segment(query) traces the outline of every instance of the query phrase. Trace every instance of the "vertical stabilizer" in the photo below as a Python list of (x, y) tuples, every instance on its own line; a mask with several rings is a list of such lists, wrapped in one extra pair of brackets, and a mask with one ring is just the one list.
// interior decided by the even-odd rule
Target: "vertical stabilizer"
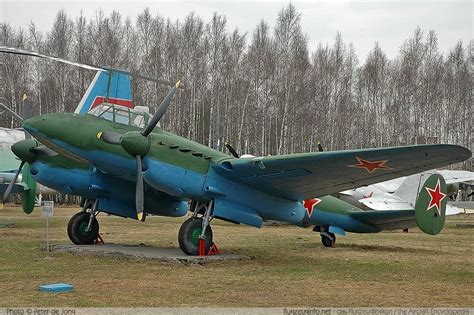
[(418, 193), (419, 193), (423, 183), (433, 174), (436, 174), (436, 171), (427, 171), (422, 173), (412, 175), (406, 177), (399, 187), (394, 193), (393, 195), (411, 204), (411, 206), (415, 207), (415, 203), (417, 199)]
[(445, 221), (447, 199), (447, 189), (445, 180), (440, 174), (433, 174), (426, 179), (421, 188), (415, 207), (415, 212), (416, 222), (419, 228), (425, 233), (432, 235), (438, 234), (443, 228)]
[(107, 102), (126, 107), (133, 108), (131, 86), (131, 79), (129, 75), (113, 72), (98, 71), (85, 93), (77, 107), (74, 113), (86, 113), (91, 109), (104, 102)]

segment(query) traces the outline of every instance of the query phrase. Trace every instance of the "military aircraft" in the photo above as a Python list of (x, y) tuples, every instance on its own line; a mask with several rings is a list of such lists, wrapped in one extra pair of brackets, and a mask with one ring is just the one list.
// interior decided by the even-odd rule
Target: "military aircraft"
[[(178, 237), (180, 247), (186, 254), (195, 255), (208, 251), (213, 243), (211, 220), (216, 219), (258, 227), (266, 220), (275, 220), (302, 226), (315, 225), (314, 231), (320, 232), (324, 246), (333, 246), (335, 241), (334, 233), (342, 234), (346, 231), (370, 233), (385, 229), (404, 221), (414, 222), (425, 233), (438, 234), (444, 223), (446, 184), (439, 174), (428, 178), (419, 196), (415, 210), (397, 211), (362, 211), (327, 195), (345, 190), (416, 173), (467, 159), (472, 155), (468, 149), (455, 145), (429, 145), (338, 151), (304, 153), (261, 157), (234, 157), (165, 131), (157, 126), (171, 102), (180, 84), (179, 80), (170, 90), (152, 117), (146, 113), (104, 102), (87, 113), (56, 113), (30, 118), (22, 126), (38, 140), (23, 140), (12, 146), (12, 151), (24, 162), (30, 164), (30, 172), (35, 179), (59, 191), (84, 197), (83, 210), (72, 217), (68, 225), (69, 238), (76, 244), (90, 244), (97, 237), (99, 229), (97, 214), (102, 212), (144, 221), (147, 215), (184, 216), (188, 210), (194, 214), (181, 225)], [(37, 148), (45, 146), (59, 154), (53, 157), (38, 153)]]
[[(474, 180), (474, 172), (458, 170), (432, 170), (417, 174), (406, 177), (402, 177), (391, 180), (349, 190), (343, 191), (333, 195), (359, 208), (372, 210), (397, 210), (414, 208), (418, 193), (424, 180), (434, 173), (440, 174), (446, 181), (448, 192), (448, 196), (453, 197), (458, 194), (461, 185), (467, 185)], [(446, 215), (452, 215), (457, 214), (463, 211), (459, 208), (448, 203)]]

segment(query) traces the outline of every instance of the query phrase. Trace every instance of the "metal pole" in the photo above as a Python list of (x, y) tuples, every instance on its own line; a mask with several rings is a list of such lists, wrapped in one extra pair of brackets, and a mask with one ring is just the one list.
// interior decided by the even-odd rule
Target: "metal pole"
[(47, 219), (47, 241), (46, 239), (47, 243), (46, 241), (47, 249), (47, 254), (49, 257), (49, 217), (45, 218)]

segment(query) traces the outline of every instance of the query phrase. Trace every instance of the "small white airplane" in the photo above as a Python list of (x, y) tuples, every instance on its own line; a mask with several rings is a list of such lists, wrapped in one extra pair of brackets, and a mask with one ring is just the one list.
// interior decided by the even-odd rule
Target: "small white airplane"
[[(445, 179), (448, 186), (448, 194), (451, 196), (458, 195), (459, 191), (459, 184), (462, 183), (469, 185), (474, 185), (474, 172), (458, 170), (434, 170), (426, 172), (398, 178), (392, 180), (340, 192), (334, 195), (344, 201), (366, 210), (394, 210), (409, 209), (413, 208), (422, 183), (431, 175), (435, 173), (441, 174)], [(454, 202), (447, 205), (446, 211), (446, 215), (453, 215), (464, 212), (462, 208), (466, 208), (464, 203), (456, 203)]]

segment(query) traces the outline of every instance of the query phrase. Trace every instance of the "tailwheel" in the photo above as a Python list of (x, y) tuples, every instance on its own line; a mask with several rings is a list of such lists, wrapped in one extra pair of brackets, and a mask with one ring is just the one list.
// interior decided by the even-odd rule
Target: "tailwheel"
[(328, 232), (322, 232), (321, 235), (321, 240), (322, 244), (326, 247), (334, 247), (336, 242), (336, 238), (335, 234)]
[(73, 216), (70, 220), (68, 224), (67, 230), (69, 238), (74, 244), (79, 245), (94, 244), (94, 241), (98, 238), (99, 232), (99, 224), (97, 220), (94, 215), (88, 212), (79, 212)]
[[(183, 252), (188, 255), (199, 255), (199, 247), (200, 237), (202, 233), (203, 227), (203, 218), (198, 218), (193, 217), (188, 219), (181, 225), (178, 236), (179, 245)], [(205, 232), (205, 237), (204, 241), (205, 247), (205, 252), (208, 252), (211, 247), (213, 243), (213, 235), (212, 230), (210, 225), (207, 225)]]

